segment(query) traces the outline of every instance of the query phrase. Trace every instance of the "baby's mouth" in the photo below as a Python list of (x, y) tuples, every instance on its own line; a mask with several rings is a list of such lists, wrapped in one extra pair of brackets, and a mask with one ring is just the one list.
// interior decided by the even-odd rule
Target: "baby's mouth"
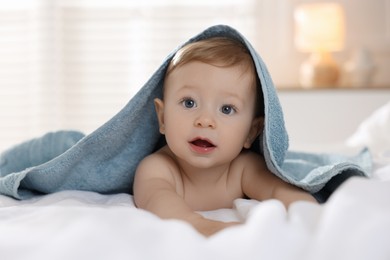
[(204, 139), (198, 138), (190, 142), (192, 144), (195, 146), (203, 148), (209, 148), (216, 147), (212, 142), (206, 139)]

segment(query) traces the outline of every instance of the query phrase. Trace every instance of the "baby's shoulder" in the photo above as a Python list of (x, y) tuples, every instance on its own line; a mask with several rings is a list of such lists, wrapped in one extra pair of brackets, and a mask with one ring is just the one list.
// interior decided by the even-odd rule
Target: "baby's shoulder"
[(140, 161), (142, 163), (146, 161), (147, 163), (154, 162), (164, 162), (171, 161), (173, 158), (173, 154), (167, 146), (164, 146), (158, 150), (148, 155)]
[(242, 167), (243, 168), (262, 168), (266, 167), (264, 157), (261, 155), (252, 151), (248, 150), (243, 150), (235, 160), (235, 162), (234, 163)]
[(150, 173), (148, 174), (155, 174), (162, 175), (169, 174), (169, 175), (173, 174), (177, 171), (177, 167), (175, 162), (173, 158), (172, 152), (170, 152), (170, 150), (164, 147), (159, 150), (145, 157), (139, 164), (137, 168), (137, 172), (142, 171), (146, 171)]
[(136, 170), (135, 175), (138, 184), (139, 183), (152, 180), (153, 179), (165, 180), (173, 185), (175, 185), (178, 179), (177, 170), (175, 169), (175, 165), (170, 155), (163, 148), (145, 157), (139, 164)]

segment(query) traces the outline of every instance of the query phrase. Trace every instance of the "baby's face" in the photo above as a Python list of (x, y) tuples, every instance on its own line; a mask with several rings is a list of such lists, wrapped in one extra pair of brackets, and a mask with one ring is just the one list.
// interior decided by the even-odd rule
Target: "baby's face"
[(164, 123), (161, 131), (165, 134), (168, 145), (177, 157), (196, 167), (209, 167), (230, 162), (239, 154), (243, 147), (249, 148), (253, 139), (250, 135), (253, 124), (255, 107), (255, 88), (253, 84), (253, 77), (248, 70), (244, 72), (241, 66), (237, 66), (225, 68), (194, 61), (177, 68), (167, 76), (165, 83), (164, 101), (161, 106), (160, 122)]

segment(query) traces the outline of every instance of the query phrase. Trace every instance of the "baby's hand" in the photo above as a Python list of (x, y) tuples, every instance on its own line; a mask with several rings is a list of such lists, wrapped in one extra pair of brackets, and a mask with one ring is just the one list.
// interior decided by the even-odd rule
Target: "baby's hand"
[(224, 222), (211, 220), (201, 217), (200, 217), (195, 220), (191, 221), (192, 225), (202, 234), (208, 237), (226, 228), (240, 224), (242, 223), (236, 222)]

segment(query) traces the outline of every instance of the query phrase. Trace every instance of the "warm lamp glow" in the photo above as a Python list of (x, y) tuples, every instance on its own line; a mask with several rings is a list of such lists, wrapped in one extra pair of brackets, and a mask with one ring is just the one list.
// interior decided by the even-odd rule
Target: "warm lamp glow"
[(295, 43), (298, 49), (302, 51), (338, 51), (342, 49), (344, 45), (345, 26), (344, 21), (344, 15), (342, 7), (338, 4), (334, 3), (314, 3), (312, 4), (307, 4), (299, 6), (295, 11), (294, 15), (296, 28), (295, 35)]
[(328, 86), (336, 84), (339, 76), (339, 70), (337, 64), (333, 59), (330, 52), (342, 50), (344, 45), (345, 29), (344, 14), (342, 6), (336, 3), (312, 3), (300, 5), (296, 8), (294, 13), (295, 25), (295, 44), (298, 50), (312, 53), (311, 57), (306, 62), (302, 64), (301, 71), (301, 84), (308, 87), (313, 86)]

